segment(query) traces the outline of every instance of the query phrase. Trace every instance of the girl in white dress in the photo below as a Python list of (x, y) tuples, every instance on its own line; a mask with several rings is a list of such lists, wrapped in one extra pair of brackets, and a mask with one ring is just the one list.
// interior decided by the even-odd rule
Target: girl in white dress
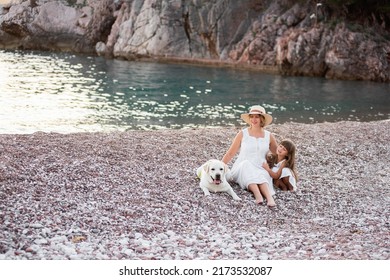
[(263, 167), (263, 163), (266, 162), (266, 156), (269, 151), (275, 154), (277, 145), (274, 135), (263, 128), (272, 122), (272, 116), (266, 113), (264, 107), (255, 105), (251, 107), (250, 112), (246, 114), (242, 114), (241, 118), (251, 126), (244, 129), (237, 134), (230, 147), (222, 159), (225, 164), (228, 164), (237, 153), (239, 151), (238, 157), (234, 163), (227, 178), (237, 183), (243, 188), (252, 192), (255, 198), (255, 202), (259, 204), (263, 204), (263, 195), (267, 201), (268, 207), (275, 207), (275, 202), (272, 196), (275, 194), (272, 183), (272, 179), (268, 172)]
[(295, 169), (295, 161), (296, 145), (290, 140), (286, 139), (281, 141), (277, 148), (275, 160), (271, 160), (271, 164), (264, 163), (263, 166), (269, 173), (273, 180), (274, 185), (280, 188), (284, 191), (296, 191), (297, 186), (296, 181), (297, 181), (297, 177)]

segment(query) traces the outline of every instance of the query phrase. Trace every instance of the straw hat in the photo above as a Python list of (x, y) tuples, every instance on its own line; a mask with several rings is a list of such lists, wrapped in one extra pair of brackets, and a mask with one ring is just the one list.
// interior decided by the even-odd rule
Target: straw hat
[(265, 109), (261, 106), (257, 105), (251, 107), (249, 113), (241, 114), (241, 119), (245, 121), (246, 123), (250, 125), (251, 124), (249, 115), (263, 115), (265, 119), (265, 122), (264, 126), (269, 125), (272, 121), (272, 116), (266, 113)]

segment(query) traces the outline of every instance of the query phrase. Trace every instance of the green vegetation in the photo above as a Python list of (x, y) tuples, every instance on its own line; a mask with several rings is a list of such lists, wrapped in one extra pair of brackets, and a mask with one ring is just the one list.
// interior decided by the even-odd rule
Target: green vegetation
[(86, 6), (85, 0), (81, 1), (75, 0), (63, 0), (65, 3), (66, 4), (71, 7), (76, 7), (78, 8)]
[(337, 26), (340, 22), (344, 22), (351, 31), (364, 33), (368, 36), (378, 38), (379, 41), (389, 36), (390, 24), (390, 0), (310, 0), (309, 3), (314, 7), (316, 15), (319, 21), (324, 23), (333, 28)]
[(356, 18), (362, 16), (371, 16), (373, 15), (377, 17), (387, 17), (388, 21), (390, 18), (390, 0), (326, 0), (322, 1), (316, 1), (317, 3), (321, 3), (329, 7), (333, 11), (347, 18)]

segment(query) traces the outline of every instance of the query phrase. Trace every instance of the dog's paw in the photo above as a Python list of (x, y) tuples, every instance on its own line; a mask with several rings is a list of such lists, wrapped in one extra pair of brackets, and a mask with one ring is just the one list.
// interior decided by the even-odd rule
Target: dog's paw
[(237, 197), (232, 198), (236, 201), (241, 201), (242, 199), (238, 197)]

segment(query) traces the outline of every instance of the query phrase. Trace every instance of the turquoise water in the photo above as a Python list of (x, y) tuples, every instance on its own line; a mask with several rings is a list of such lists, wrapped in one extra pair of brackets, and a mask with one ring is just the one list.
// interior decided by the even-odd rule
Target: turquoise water
[(274, 118), (274, 123), (282, 123), (291, 121), (304, 123), (333, 122), (345, 120), (366, 121), (388, 119), (390, 115), (390, 84), (353, 81), (338, 81), (307, 77), (287, 77), (240, 70), (185, 65), (135, 62), (97, 57), (60, 53), (9, 51), (0, 51), (0, 133), (31, 133), (36, 131), (55, 132), (84, 132), (141, 129), (183, 128), (225, 126), (242, 126), (239, 116), (248, 110), (249, 106), (255, 104), (263, 105)]

